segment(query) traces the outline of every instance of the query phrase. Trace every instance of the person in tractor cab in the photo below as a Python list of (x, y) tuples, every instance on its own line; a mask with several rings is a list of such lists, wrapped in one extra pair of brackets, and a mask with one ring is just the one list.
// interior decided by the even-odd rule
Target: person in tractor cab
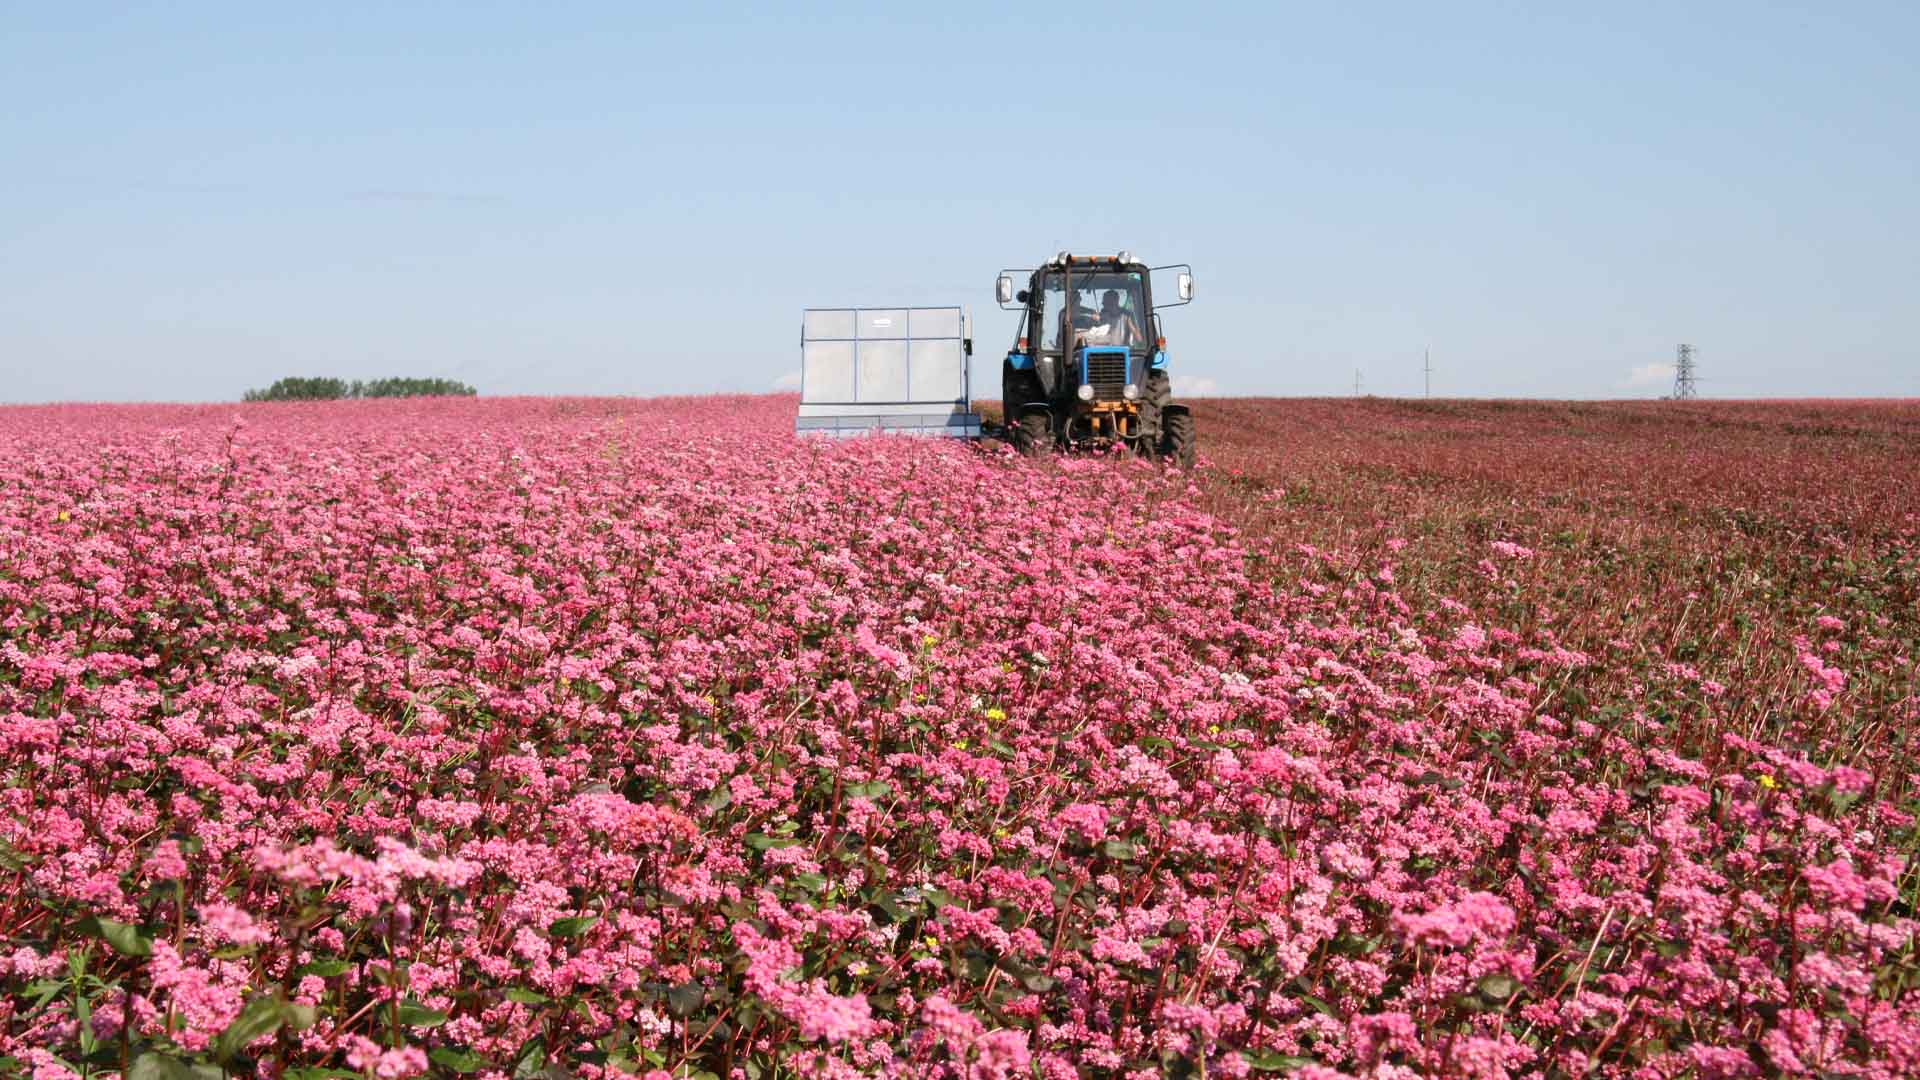
[(1109, 289), (1103, 295), (1097, 323), (1106, 328), (1105, 343), (1113, 345), (1132, 345), (1142, 339), (1141, 329), (1131, 313), (1124, 310), (1120, 305), (1120, 298), (1117, 290)]

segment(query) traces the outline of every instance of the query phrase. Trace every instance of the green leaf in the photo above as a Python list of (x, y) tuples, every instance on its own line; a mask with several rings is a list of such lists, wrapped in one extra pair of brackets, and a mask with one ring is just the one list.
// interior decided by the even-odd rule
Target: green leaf
[(423, 1028), (435, 1027), (445, 1023), (449, 1017), (445, 1012), (427, 1007), (415, 1001), (404, 1001), (398, 1008), (397, 1012), (400, 1023), (408, 1027)]
[(1349, 933), (1343, 933), (1335, 938), (1332, 943), (1332, 950), (1340, 955), (1349, 956), (1367, 955), (1375, 951), (1380, 946), (1380, 940)]
[(316, 1006), (302, 1003), (286, 1002), (281, 1005), (282, 1020), (292, 1030), (301, 1031), (311, 1027), (318, 1021), (318, 1011)]
[(1295, 996), (1304, 1004), (1325, 1016), (1335, 1019), (1340, 1019), (1334, 1007), (1323, 999), (1310, 993), (1300, 993)]
[(1290, 1072), (1318, 1063), (1316, 1058), (1293, 1055), (1288, 1055), (1272, 1050), (1248, 1052), (1243, 1055), (1252, 1069), (1260, 1071), (1277, 1072)]
[(1134, 845), (1128, 842), (1116, 840), (1110, 840), (1103, 843), (1102, 850), (1108, 857), (1123, 861), (1132, 860), (1135, 856), (1136, 850)]
[(519, 987), (508, 988), (505, 994), (506, 998), (511, 1001), (523, 1004), (532, 1005), (544, 1004), (552, 1001), (549, 997), (536, 991)]
[(908, 915), (907, 910), (900, 904), (891, 891), (883, 887), (865, 889), (862, 895), (870, 903), (879, 908), (887, 917), (890, 923), (897, 924), (903, 922)]
[(758, 851), (765, 851), (770, 849), (790, 847), (799, 843), (798, 839), (786, 838), (778, 838), (761, 833), (754, 833), (746, 836), (744, 842), (748, 848)]
[(254, 1040), (277, 1030), (284, 1022), (282, 1003), (277, 997), (264, 994), (253, 998), (215, 1040), (211, 1048), (213, 1056), (222, 1063), (229, 1062)]
[(64, 980), (46, 979), (28, 985), (25, 993), (34, 1000), (27, 1011), (28, 1015), (39, 1010), (65, 991), (68, 985)]
[[(212, 1065), (192, 1064), (157, 1052), (146, 1051), (133, 1059), (125, 1074), (125, 1080), (221, 1080), (224, 1071)], [(291, 1071), (286, 1076), (293, 1078)]]
[(885, 781), (871, 781), (850, 785), (845, 790), (846, 795), (850, 797), (877, 800), (884, 798), (891, 793), (891, 785)]
[(324, 978), (336, 977), (351, 971), (352, 965), (348, 960), (335, 959), (314, 960), (303, 966), (301, 970), (303, 974)]
[(550, 924), (548, 931), (551, 936), (560, 937), (570, 937), (579, 936), (598, 921), (598, 915), (591, 914), (559, 919)]
[(692, 1015), (705, 1003), (706, 990), (698, 982), (686, 982), (670, 988), (667, 993), (668, 1011), (677, 1018), (684, 1019)]
[(535, 1077), (545, 1065), (547, 1055), (547, 1045), (544, 1037), (536, 1035), (528, 1039), (522, 1046), (516, 1055), (514, 1073), (515, 1077)]
[(823, 875), (811, 872), (804, 872), (794, 876), (794, 882), (809, 892), (818, 892), (825, 888), (827, 880)]
[[(283, 1080), (362, 1080), (363, 1073), (337, 1067), (305, 1066), (288, 1069), (283, 1075)], [(212, 1076), (219, 1077), (225, 1075), (216, 1069)]]
[(725, 809), (731, 804), (732, 800), (730, 789), (725, 783), (716, 787), (705, 801), (705, 805), (709, 810), (717, 812)]
[(92, 1008), (91, 999), (84, 995), (77, 995), (73, 1003), (74, 1016), (82, 1048), (83, 1054), (90, 1054), (92, 1050), (93, 1030), (91, 1022)]
[(77, 928), (80, 933), (103, 940), (118, 952), (128, 956), (145, 957), (151, 955), (154, 937), (143, 928), (129, 924), (88, 916), (80, 921)]
[(1448, 1000), (1453, 1007), (1471, 1014), (1481, 1014), (1494, 1011), (1499, 1008), (1498, 1004), (1479, 994), (1459, 994), (1451, 996)]
[(452, 1047), (437, 1047), (430, 1051), (428, 1055), (431, 1061), (451, 1071), (462, 1074), (468, 1074), (480, 1071), (492, 1064), (485, 1058), (468, 1049)]
[(1521, 981), (1509, 975), (1496, 973), (1482, 977), (1477, 984), (1478, 991), (1483, 995), (1495, 1001), (1505, 1001), (1512, 997), (1522, 986)]
[(1015, 978), (1031, 992), (1042, 993), (1052, 989), (1056, 982), (1054, 978), (1040, 970), (1008, 956), (1003, 955), (995, 960), (995, 965)]

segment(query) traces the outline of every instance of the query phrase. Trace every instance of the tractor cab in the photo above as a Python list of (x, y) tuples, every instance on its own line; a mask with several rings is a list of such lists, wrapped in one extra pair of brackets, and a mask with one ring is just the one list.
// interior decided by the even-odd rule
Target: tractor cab
[[(1124, 251), (1116, 256), (1078, 256), (1063, 252), (1037, 269), (1001, 272), (996, 293), (1002, 308), (1022, 312), (1003, 370), (1004, 419), (1023, 452), (1036, 456), (1056, 447), (1095, 447), (1120, 443), (1151, 456), (1168, 455), (1190, 465), (1194, 452), (1192, 421), (1185, 406), (1172, 404), (1165, 336), (1152, 294), (1154, 272), (1172, 273), (1177, 298), (1160, 307), (1180, 306), (1191, 300), (1193, 277), (1187, 265), (1148, 267)], [(1023, 277), (1027, 287), (1016, 291), (1015, 282)]]

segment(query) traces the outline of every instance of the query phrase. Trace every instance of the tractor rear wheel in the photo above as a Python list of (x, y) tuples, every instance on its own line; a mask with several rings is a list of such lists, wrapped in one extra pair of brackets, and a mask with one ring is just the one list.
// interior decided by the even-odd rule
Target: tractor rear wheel
[(1053, 448), (1054, 438), (1050, 416), (1042, 410), (1031, 410), (1020, 415), (1015, 433), (1015, 446), (1025, 456), (1036, 459), (1046, 457)]
[(1197, 439), (1192, 414), (1182, 411), (1177, 411), (1163, 416), (1161, 422), (1162, 436), (1160, 452), (1163, 457), (1171, 459), (1184, 469), (1191, 469), (1195, 464), (1197, 453)]

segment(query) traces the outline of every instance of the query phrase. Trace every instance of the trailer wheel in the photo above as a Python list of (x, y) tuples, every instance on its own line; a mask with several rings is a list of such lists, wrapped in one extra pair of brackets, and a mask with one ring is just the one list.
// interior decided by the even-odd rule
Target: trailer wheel
[(1037, 409), (1021, 413), (1015, 432), (1016, 448), (1025, 456), (1036, 459), (1047, 457), (1053, 446), (1054, 438), (1050, 416), (1045, 412)]
[(1162, 433), (1161, 456), (1171, 459), (1184, 469), (1191, 469), (1195, 464), (1197, 452), (1197, 440), (1192, 415), (1183, 410), (1167, 413), (1162, 419)]

